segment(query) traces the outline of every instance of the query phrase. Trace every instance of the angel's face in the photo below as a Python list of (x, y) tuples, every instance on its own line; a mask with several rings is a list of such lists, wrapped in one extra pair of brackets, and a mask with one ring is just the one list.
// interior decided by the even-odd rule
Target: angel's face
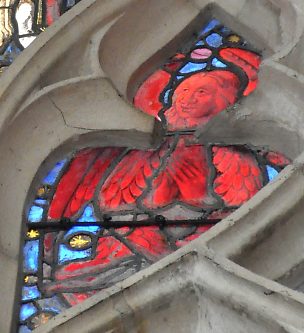
[(177, 88), (174, 93), (173, 98), (173, 106), (177, 112), (180, 117), (185, 118), (189, 117), (192, 118), (204, 118), (209, 116), (216, 112), (217, 103), (216, 102), (216, 95), (218, 88), (218, 83), (211, 77), (199, 75), (194, 75), (182, 82)]

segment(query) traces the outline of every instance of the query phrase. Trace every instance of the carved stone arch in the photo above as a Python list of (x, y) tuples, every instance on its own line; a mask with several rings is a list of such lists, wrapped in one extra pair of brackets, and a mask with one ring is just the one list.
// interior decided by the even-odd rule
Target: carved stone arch
[[(1, 157), (0, 192), (1, 198), (0, 255), (5, 267), (0, 282), (5, 304), (0, 313), (1, 332), (8, 332), (15, 318), (13, 313), (18, 264), (23, 206), (37, 169), (49, 155), (54, 160), (72, 146), (80, 147), (101, 140), (104, 145), (118, 145), (127, 139), (132, 146), (150, 146), (153, 139), (154, 120), (135, 109), (128, 103), (143, 76), (157, 66), (189, 34), (199, 18), (206, 19), (215, 16), (261, 48), (265, 48), (265, 61), (261, 70), (261, 86), (256, 93), (240, 103), (235, 113), (223, 113), (199, 133), (201, 140), (210, 140), (222, 133), (222, 140), (231, 143), (242, 142), (248, 134), (251, 143), (258, 145), (265, 144), (274, 150), (279, 148), (295, 159), (295, 163), (283, 171), (278, 180), (268, 185), (251, 200), (219, 225), (196, 241), (142, 272), (58, 316), (36, 332), (62, 332), (66, 330), (132, 332), (141, 328), (150, 332), (169, 331), (168, 319), (172, 329), (183, 331), (182, 321), (191, 323), (191, 331), (199, 330), (212, 331), (207, 324), (215, 325), (215, 331), (225, 328), (240, 330), (246, 327), (248, 332), (296, 332), (304, 327), (302, 316), (304, 297), (286, 288), (243, 269), (230, 261), (221, 257), (227, 257), (256, 272), (271, 279), (284, 279), (293, 268), (299, 268), (303, 258), (300, 246), (291, 247), (294, 237), (301, 237), (300, 227), (301, 205), (304, 186), (302, 170), (303, 160), (302, 152), (303, 132), (302, 95), (303, 77), (280, 63), (281, 59), (290, 53), (303, 35), (303, 6), (300, 1), (250, 0), (209, 1), (203, 0), (181, 1), (84, 0), (37, 39), (1, 77), (0, 110), (0, 147)], [(288, 245), (294, 260), (277, 266), (278, 258), (267, 248), (282, 238), (281, 224), (284, 228), (288, 219), (294, 227), (287, 237)], [(188, 302), (191, 311), (185, 313), (179, 297)], [(173, 305), (159, 311), (162, 298)], [(270, 299), (264, 297), (269, 290), (277, 295)], [(266, 254), (266, 262), (257, 260), (261, 254)], [(240, 313), (241, 306), (248, 319), (243, 319)], [(180, 320), (173, 319), (174, 312), (179, 313)], [(223, 119), (227, 125), (224, 132), (221, 126)], [(223, 315), (229, 318), (218, 325)], [(278, 253), (284, 256), (284, 250), (278, 247)], [(220, 253), (219, 257), (205, 247)], [(297, 269), (297, 285), (301, 270)], [(97, 314), (101, 311), (106, 315), (102, 318)], [(276, 90), (281, 81), (280, 94)], [(221, 286), (232, 286), (225, 291)], [(276, 98), (280, 101), (274, 104), (272, 98)], [(156, 17), (161, 23), (155, 26)], [(277, 139), (284, 134), (284, 140)], [(209, 321), (203, 319), (205, 313)]]

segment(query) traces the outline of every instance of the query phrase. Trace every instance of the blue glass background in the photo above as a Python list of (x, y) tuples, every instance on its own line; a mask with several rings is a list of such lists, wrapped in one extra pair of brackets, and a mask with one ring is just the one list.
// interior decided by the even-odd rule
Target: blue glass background
[(218, 59), (216, 58), (215, 57), (212, 61), (212, 65), (219, 68), (224, 68), (228, 66), (222, 62)]
[(19, 329), (18, 333), (28, 333), (32, 331), (27, 327), (23, 325), (19, 327)]
[(28, 216), (29, 223), (30, 222), (40, 222), (42, 220), (43, 212), (44, 211), (42, 207), (37, 206), (33, 205), (30, 209)]
[(86, 258), (90, 256), (92, 252), (92, 250), (93, 249), (89, 248), (85, 250), (73, 250), (67, 247), (66, 245), (62, 244), (60, 246), (59, 244), (58, 258), (58, 262), (61, 264), (67, 261)]
[(209, 21), (207, 25), (203, 28), (199, 34), (199, 36), (201, 36), (205, 34), (213, 29), (218, 25), (221, 23), (217, 20), (215, 19), (211, 19), (213, 20)]
[(222, 45), (222, 36), (216, 33), (214, 33), (210, 34), (206, 39), (206, 42), (211, 46), (215, 48), (216, 48)]
[(58, 296), (52, 296), (54, 297), (42, 299), (37, 302), (42, 309), (44, 311), (48, 311), (56, 313), (60, 313), (62, 310), (66, 309), (66, 307), (63, 303)]
[[(96, 234), (99, 232), (100, 228), (99, 226), (85, 226), (83, 227), (79, 226), (75, 226), (77, 227), (72, 227), (65, 235), (65, 237), (68, 236), (73, 233), (78, 232), (88, 232)], [(96, 222), (96, 217), (95, 217), (93, 208), (91, 205), (87, 205), (89, 206), (86, 206), (82, 215), (77, 221), (80, 222)]]
[(36, 313), (37, 309), (36, 308), (32, 303), (27, 303), (29, 304), (23, 304), (20, 309), (20, 320), (24, 321), (25, 320), (35, 313)]
[(266, 168), (269, 180), (270, 181), (271, 181), (278, 175), (278, 171), (272, 167), (268, 165), (267, 164)]
[(194, 72), (199, 71), (205, 68), (208, 65), (205, 63), (196, 63), (188, 62), (186, 65), (179, 70), (180, 73), (185, 74)]
[(37, 271), (38, 269), (38, 265), (39, 245), (39, 240), (34, 240), (36, 241), (27, 241), (24, 246), (23, 251), (24, 259), (23, 264), (25, 273), (26, 272), (30, 272), (32, 273)]
[(33, 300), (39, 298), (41, 295), (37, 287), (38, 286), (24, 286), (22, 289), (22, 300), (24, 301)]
[(43, 182), (46, 184), (52, 185), (55, 183), (58, 176), (65, 164), (67, 160), (68, 159), (64, 159), (56, 163), (55, 167), (50, 171), (44, 179)]

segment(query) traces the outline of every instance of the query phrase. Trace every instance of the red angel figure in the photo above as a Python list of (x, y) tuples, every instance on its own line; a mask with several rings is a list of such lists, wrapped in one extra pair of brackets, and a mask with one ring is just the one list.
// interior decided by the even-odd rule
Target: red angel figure
[[(99, 234), (93, 257), (56, 266), (54, 273), (55, 282), (45, 286), (46, 293), (62, 293), (70, 304), (76, 304), (95, 292), (125, 278), (140, 269), (152, 263), (197, 237), (211, 227), (213, 218), (222, 218), (249, 199), (260, 190), (265, 181), (264, 173), (257, 159), (258, 153), (243, 146), (210, 145), (206, 147), (196, 141), (193, 134), (197, 127), (207, 123), (210, 119), (236, 102), (240, 96), (249, 94), (255, 89), (260, 58), (257, 54), (246, 50), (234, 48), (224, 48), (219, 53), (222, 60), (229, 64), (231, 69), (215, 69), (188, 75), (180, 81), (174, 80), (177, 70), (184, 64), (183, 56), (179, 55), (162, 70), (156, 71), (141, 85), (134, 99), (135, 106), (141, 110), (162, 120), (166, 125), (167, 130), (162, 143), (157, 149), (94, 148), (82, 150), (76, 154), (59, 183), (49, 209), (48, 218), (54, 220), (79, 216), (82, 208), (93, 202), (96, 215), (109, 214), (114, 218), (132, 216), (134, 221), (161, 214), (171, 219), (187, 219), (196, 216), (205, 216), (208, 222), (204, 225), (199, 227), (191, 225), (161, 228), (157, 226), (111, 229)], [(284, 167), (289, 161), (277, 153), (260, 153), (261, 158), (273, 165), (280, 160), (280, 167)], [(166, 90), (171, 91), (170, 104), (167, 108), (161, 99)], [(51, 244), (54, 235), (50, 233), (46, 236), (45, 245)]]

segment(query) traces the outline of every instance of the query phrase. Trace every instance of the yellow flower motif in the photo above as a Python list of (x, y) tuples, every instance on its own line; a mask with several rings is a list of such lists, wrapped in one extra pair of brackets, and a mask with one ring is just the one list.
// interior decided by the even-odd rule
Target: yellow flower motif
[(33, 239), (31, 238), (35, 238), (39, 236), (39, 232), (38, 230), (34, 230), (32, 229), (27, 232), (27, 237)]
[(27, 283), (29, 282), (29, 276), (25, 276), (24, 278), (24, 282)]
[(231, 35), (228, 37), (228, 41), (234, 43), (238, 43), (240, 41), (240, 37), (237, 35)]
[(69, 243), (72, 248), (76, 248), (80, 249), (85, 247), (89, 245), (91, 242), (92, 241), (90, 236), (83, 234), (79, 235), (76, 235), (71, 238), (69, 242)]

